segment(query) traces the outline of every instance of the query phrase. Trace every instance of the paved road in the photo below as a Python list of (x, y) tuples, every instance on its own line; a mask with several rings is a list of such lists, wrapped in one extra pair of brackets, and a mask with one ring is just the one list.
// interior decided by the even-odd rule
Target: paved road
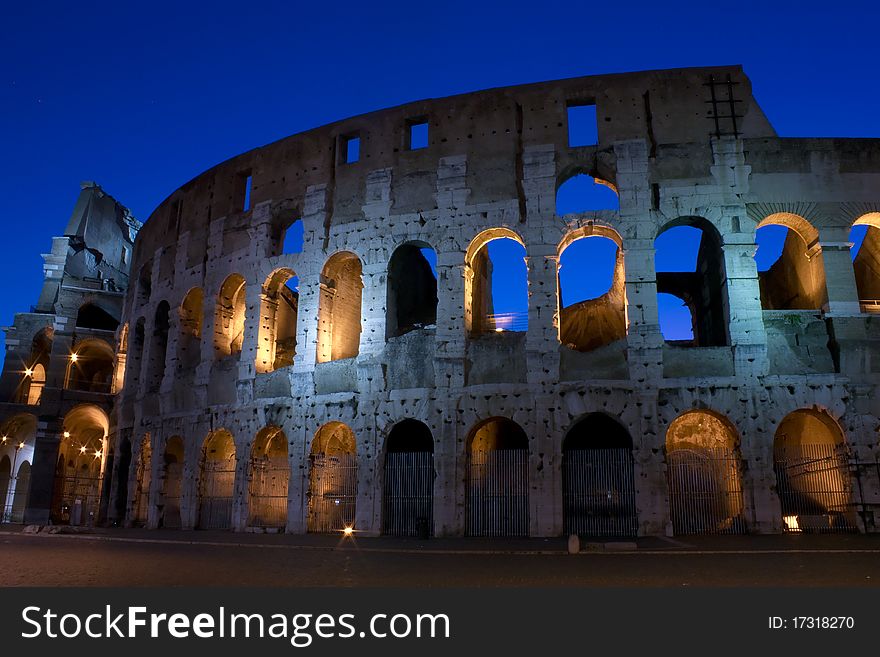
[(508, 543), (453, 541), (407, 542), (364, 538), (335, 550), (336, 539), (298, 540), (285, 537), (252, 537), (230, 534), (168, 534), (118, 531), (110, 535), (70, 536), (0, 534), (0, 586), (257, 586), (278, 587), (323, 586), (442, 587), (499, 586), (506, 587), (633, 586), (880, 586), (880, 542), (869, 537), (803, 537), (799, 542), (759, 537), (737, 537), (735, 541), (640, 542), (639, 549), (628, 553), (609, 552), (566, 555), (561, 541)]

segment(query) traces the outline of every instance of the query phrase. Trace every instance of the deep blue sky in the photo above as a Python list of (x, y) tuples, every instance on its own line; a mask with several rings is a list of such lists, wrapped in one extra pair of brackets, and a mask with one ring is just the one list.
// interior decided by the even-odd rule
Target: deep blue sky
[(0, 326), (36, 301), (42, 280), (40, 253), (48, 250), (51, 237), (63, 231), (83, 179), (95, 180), (143, 220), (170, 191), (215, 163), (256, 146), (336, 119), (410, 101), (497, 86), (581, 75), (656, 68), (741, 63), (753, 82), (755, 95), (778, 132), (785, 136), (880, 136), (880, 77), (877, 30), (880, 14), (877, 2), (685, 2), (450, 2), (429, 3), (258, 3), (5, 3), (0, 30), (0, 123), (3, 256), (0, 260)]

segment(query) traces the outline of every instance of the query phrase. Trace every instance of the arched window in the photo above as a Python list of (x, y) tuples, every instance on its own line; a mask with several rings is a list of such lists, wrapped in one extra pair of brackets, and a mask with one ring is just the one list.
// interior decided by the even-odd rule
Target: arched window
[(671, 520), (675, 534), (741, 533), (745, 531), (740, 466), (739, 441), (735, 430), (726, 418), (710, 411), (694, 410), (679, 415), (669, 426), (666, 436), (666, 454)]
[(556, 198), (556, 214), (561, 217), (573, 213), (581, 213), (590, 211), (619, 210), (619, 200), (616, 189), (611, 183), (585, 174), (579, 173), (569, 178), (558, 187)]
[(382, 530), (383, 534), (399, 536), (429, 536), (433, 529), (433, 519), (434, 443), (432, 433), (426, 424), (413, 419), (405, 419), (395, 425), (386, 439), (384, 469)]
[(472, 241), (466, 256), (466, 295), (465, 322), (469, 337), (474, 337), (491, 333), (500, 333), (508, 331), (525, 332), (528, 326), (528, 276), (525, 247), (520, 237), (509, 229), (498, 228), (484, 231)]
[(852, 498), (848, 456), (844, 437), (839, 425), (828, 413), (813, 408), (797, 410), (787, 415), (778, 426), (774, 440), (774, 466), (784, 525), (787, 531), (838, 532), (857, 531), (857, 525)]
[(44, 366), (38, 363), (32, 367), (27, 402), (30, 405), (38, 405), (41, 400), (46, 381), (46, 374)]
[(72, 390), (103, 393), (111, 393), (115, 354), (111, 345), (102, 339), (90, 338), (77, 342), (74, 346), (70, 358), (66, 388)]
[(77, 405), (65, 417), (62, 425), (63, 431), (55, 480), (52, 513), (52, 519), (56, 524), (91, 525), (98, 520), (102, 483), (102, 476), (106, 457), (107, 437), (109, 429), (109, 419), (104, 411), (96, 405)]
[(321, 274), (318, 325), (317, 363), (321, 363), (356, 357), (359, 351), (361, 329), (362, 293), (363, 284), (361, 262), (357, 256), (350, 252), (339, 252), (330, 257), (325, 264)]
[(340, 422), (329, 422), (320, 428), (313, 439), (309, 459), (309, 483), (307, 528), (309, 532), (324, 533), (337, 532), (354, 526), (355, 520), (357, 493), (357, 455), (355, 434), (348, 426)]
[(152, 345), (149, 351), (149, 360), (147, 388), (149, 392), (158, 392), (165, 374), (169, 328), (170, 306), (165, 300), (158, 304), (155, 316), (152, 338)]
[(214, 334), (215, 355), (219, 359), (234, 355), (239, 354), (242, 348), (246, 309), (246, 287), (245, 280), (240, 274), (232, 274), (225, 279), (220, 289), (216, 308)]
[(146, 340), (145, 319), (142, 317), (137, 320), (131, 336), (131, 348), (127, 356), (126, 389), (133, 392), (137, 389), (140, 377), (142, 363)]
[(201, 357), (201, 345), (204, 305), (204, 296), (202, 288), (196, 287), (188, 291), (179, 309), (181, 334), (179, 343), (178, 354), (179, 367), (181, 371), (187, 371), (199, 364)]
[(198, 528), (203, 529), (227, 529), (231, 527), (231, 521), (236, 465), (236, 448), (231, 434), (223, 428), (210, 433), (203, 444), (199, 483), (199, 505)]
[(296, 336), (299, 295), (298, 288), (298, 278), (292, 270), (284, 268), (274, 271), (264, 283), (262, 293), (258, 348), (256, 367), (258, 372), (270, 372), (293, 364), (296, 351)]
[[(658, 309), (661, 332), (666, 340), (684, 346), (710, 347), (727, 345), (729, 341), (726, 272), (720, 234), (710, 222), (698, 217), (685, 217), (672, 222), (660, 231), (655, 241), (655, 266), (657, 274)], [(682, 304), (690, 311), (690, 322), (683, 321)]]
[(249, 512), (248, 527), (266, 527), (284, 529), (287, 523), (288, 507), (288, 489), (290, 474), (290, 468), (288, 460), (288, 446), (286, 436), (280, 428), (269, 426), (257, 433), (252, 450), (248, 508)]
[(880, 212), (872, 212), (864, 215), (857, 219), (851, 230), (850, 239), (853, 243), (852, 252), (853, 264), (858, 294), (863, 312), (880, 313)]
[(816, 229), (801, 217), (787, 213), (778, 213), (769, 216), (759, 223), (756, 232), (757, 249), (755, 258), (758, 271), (762, 305), (763, 309), (772, 310), (819, 309), (827, 302), (824, 267)]
[(558, 276), (560, 317), (559, 341), (575, 350), (586, 352), (622, 339), (626, 336), (626, 306), (623, 256), (619, 248), (620, 238), (613, 230), (606, 229), (596, 233), (577, 232), (574, 236), (563, 243), (560, 254)]
[(386, 338), (394, 338), (413, 330), (434, 326), (437, 319), (437, 286), (436, 253), (425, 244), (408, 243), (397, 248), (390, 259), (387, 279)]

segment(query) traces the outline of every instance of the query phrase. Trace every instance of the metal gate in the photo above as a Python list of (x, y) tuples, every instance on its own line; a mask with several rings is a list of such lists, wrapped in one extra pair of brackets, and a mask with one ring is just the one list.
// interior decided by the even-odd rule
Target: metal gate
[(208, 460), (204, 463), (200, 480), (199, 503), (199, 517), (198, 528), (203, 529), (229, 529), (231, 525), (231, 518), (235, 476), (235, 460), (212, 461)]
[(289, 465), (286, 457), (271, 459), (253, 459), (252, 464), (249, 503), (249, 526), (256, 527), (277, 528), (282, 529), (286, 527), (287, 517), (289, 473)]
[(510, 537), (529, 536), (528, 483), (528, 449), (500, 449), (487, 451), (473, 451), (469, 453), (468, 474), (467, 520), (467, 533), (471, 536)]
[(698, 449), (675, 449), (667, 453), (667, 468), (671, 519), (675, 534), (686, 534), (745, 533), (739, 457), (736, 451), (728, 448)]
[(638, 530), (638, 520), (636, 508), (632, 453), (630, 449), (620, 448), (602, 449), (570, 449), (563, 453), (563, 515), (566, 534), (602, 537), (635, 537)]
[(163, 502), (161, 521), (161, 526), (171, 529), (177, 529), (181, 528), (181, 516), (180, 509), (182, 476), (183, 464), (174, 462), (165, 465), (165, 479), (162, 492)]
[(149, 463), (144, 463), (144, 458), (139, 458), (136, 477), (135, 502), (133, 508), (133, 516), (132, 520), (135, 524), (142, 525), (148, 521), (149, 494), (151, 475)]
[(777, 487), (786, 531), (833, 532), (849, 532), (858, 531), (852, 497), (851, 481), (848, 464), (848, 455), (844, 445), (816, 444), (805, 444), (785, 448), (780, 458), (774, 459)]
[(62, 524), (67, 524), (75, 526), (93, 526), (97, 519), (99, 511), (101, 484), (101, 477), (90, 473), (84, 474), (78, 473), (64, 476), (60, 486), (61, 494), (59, 510), (60, 516), (57, 520)]
[(383, 534), (398, 536), (418, 536), (424, 533), (431, 534), (433, 529), (433, 489), (434, 469), (432, 452), (387, 452), (385, 458), (382, 527)]
[(357, 458), (355, 454), (344, 454), (332, 455), (316, 454), (310, 456), (310, 478), (307, 527), (309, 532), (322, 533), (337, 532), (354, 525), (357, 493)]

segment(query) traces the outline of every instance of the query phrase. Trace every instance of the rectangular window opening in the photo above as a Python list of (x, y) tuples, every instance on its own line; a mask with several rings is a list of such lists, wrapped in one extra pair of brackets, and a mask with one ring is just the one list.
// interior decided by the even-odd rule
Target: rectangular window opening
[(243, 211), (248, 211), (251, 206), (252, 176), (251, 175), (247, 175), (244, 182), (244, 190)]
[(428, 147), (429, 126), (427, 120), (414, 120), (409, 123), (409, 150), (416, 150)]
[(569, 104), (567, 111), (569, 147), (598, 145), (598, 130), (596, 104), (590, 104)]
[(342, 137), (341, 151), (340, 152), (342, 163), (348, 164), (358, 162), (360, 157), (360, 137), (357, 135), (350, 135)]
[(235, 182), (233, 202), (233, 212), (245, 212), (251, 209), (252, 174), (251, 170), (246, 170), (238, 173)]

